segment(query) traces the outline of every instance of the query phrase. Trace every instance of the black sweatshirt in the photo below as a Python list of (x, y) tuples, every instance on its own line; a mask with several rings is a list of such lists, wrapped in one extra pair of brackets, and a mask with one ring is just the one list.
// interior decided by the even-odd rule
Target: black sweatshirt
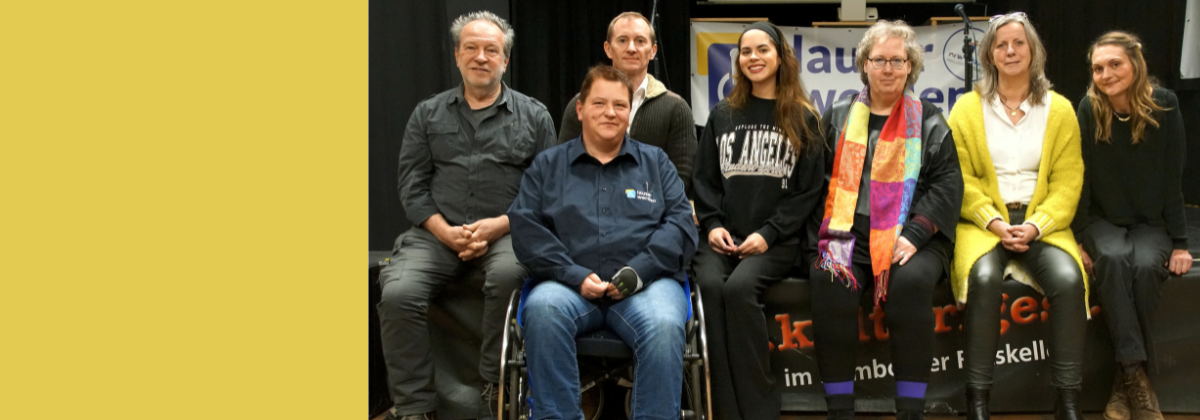
[[(777, 243), (798, 244), (802, 225), (823, 200), (819, 195), (823, 183), (824, 165), (824, 151), (819, 138), (804, 139), (814, 145), (801, 151), (795, 150), (774, 118), (775, 101), (752, 97), (743, 109), (735, 110), (723, 99), (710, 112), (706, 126), (700, 139), (693, 183), (696, 212), (705, 239), (712, 229), (723, 227), (739, 242), (754, 233), (759, 233), (769, 246)], [(813, 133), (817, 133), (818, 123), (816, 116), (808, 115), (804, 121)], [(797, 133), (803, 135), (802, 127), (796, 127)]]
[(1077, 113), (1082, 137), (1082, 152), (1085, 165), (1085, 181), (1073, 227), (1078, 237), (1083, 237), (1089, 224), (1098, 217), (1118, 226), (1126, 227), (1137, 224), (1165, 227), (1175, 249), (1187, 249), (1187, 233), (1181, 182), (1187, 149), (1183, 122), (1176, 95), (1168, 89), (1156, 87), (1153, 92), (1153, 101), (1168, 111), (1154, 113), (1153, 118), (1160, 123), (1159, 127), (1147, 124), (1143, 138), (1138, 145), (1132, 144), (1132, 124), (1113, 117), (1110, 143), (1097, 143), (1095, 133), (1096, 124), (1090, 99), (1086, 97), (1079, 104)]

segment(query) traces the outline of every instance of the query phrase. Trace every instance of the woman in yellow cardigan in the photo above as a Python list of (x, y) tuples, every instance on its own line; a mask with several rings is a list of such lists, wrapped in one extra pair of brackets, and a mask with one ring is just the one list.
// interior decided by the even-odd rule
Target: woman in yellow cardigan
[(1084, 168), (1081, 155), (1079, 130), (1070, 101), (1050, 90), (1051, 86), (1044, 73), (1046, 55), (1042, 43), (1023, 12), (994, 17), (978, 51), (984, 77), (975, 92), (962, 96), (948, 117), (962, 166), (964, 189), (951, 282), (958, 302), (967, 304), (965, 322), (968, 420), (989, 419), (988, 404), (1000, 326), (1001, 286), (1006, 274), (1039, 290), (1050, 300), (1050, 361), (1053, 373), (1051, 382), (1057, 392), (1055, 419), (1083, 419), (1078, 407), (1086, 316), (1086, 284), (1077, 244), (1070, 229), (1082, 187)]

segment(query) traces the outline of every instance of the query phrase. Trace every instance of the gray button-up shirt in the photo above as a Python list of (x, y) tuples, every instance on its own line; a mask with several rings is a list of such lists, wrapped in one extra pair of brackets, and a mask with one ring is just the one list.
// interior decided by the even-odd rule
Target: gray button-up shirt
[(503, 215), (517, 195), (522, 175), (539, 152), (557, 144), (557, 138), (551, 117), (543, 104), (504, 85), (500, 96), (477, 126), (472, 125), (470, 108), (463, 95), (462, 84), (455, 88), (435, 95), (419, 103), (408, 121), (401, 148), (399, 162), (399, 194), (408, 218), (415, 226), (439, 212), (450, 225), (470, 224), (482, 219)]

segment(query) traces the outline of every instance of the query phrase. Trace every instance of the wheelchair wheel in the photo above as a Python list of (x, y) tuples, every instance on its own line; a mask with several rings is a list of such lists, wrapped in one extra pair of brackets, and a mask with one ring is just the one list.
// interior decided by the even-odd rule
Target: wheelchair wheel
[(586, 420), (598, 420), (602, 418), (605, 399), (604, 386), (597, 386), (585, 391), (581, 395), (581, 410)]
[(700, 420), (712, 420), (711, 389), (708, 352), (703, 303), (700, 290), (696, 284), (692, 284), (694, 315), (695, 329), (693, 334), (689, 334), (685, 356), (686, 365), (685, 372), (685, 391), (692, 413), (692, 418)]
[(627, 419), (631, 419), (633, 418), (631, 410), (632, 394), (633, 396), (633, 389), (629, 388), (626, 392), (624, 403), (625, 414)]
[(512, 419), (521, 419), (520, 412), (523, 405), (524, 368), (517, 322), (515, 317), (520, 290), (512, 292), (505, 319), (505, 325), (502, 340), (499, 375), (500, 385), (497, 412), (497, 420)]

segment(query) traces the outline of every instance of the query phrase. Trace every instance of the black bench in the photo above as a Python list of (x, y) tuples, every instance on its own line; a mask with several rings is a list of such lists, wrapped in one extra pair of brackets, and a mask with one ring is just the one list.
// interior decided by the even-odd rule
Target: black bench
[[(1005, 284), (1006, 309), (1002, 319), (1010, 324), (998, 344), (1006, 363), (997, 365), (991, 406), (995, 412), (1051, 412), (1054, 394), (1048, 383), (1049, 365), (1044, 361), (1046, 328), (1043, 298), (1031, 288), (1011, 280)], [(482, 276), (448, 286), (430, 308), (429, 320), (432, 336), (441, 414), (455, 418), (473, 418), (480, 378), (476, 369), (480, 342), (479, 320), (482, 312)], [(1200, 357), (1200, 287), (1200, 263), (1188, 274), (1170, 277), (1163, 286), (1163, 296), (1155, 326), (1157, 371), (1150, 372), (1163, 412), (1200, 413)], [(770, 287), (763, 297), (771, 334), (773, 366), (783, 391), (784, 411), (824, 411), (825, 405), (811, 342), (809, 281), (795, 276)], [(933, 413), (956, 413), (964, 410), (963, 387), (965, 377), (958, 360), (958, 351), (962, 349), (961, 316), (952, 298), (948, 283), (936, 287), (933, 310), (938, 321), (934, 349), (935, 361), (928, 396), (928, 410)], [(858, 411), (867, 412), (892, 412), (893, 381), (886, 377), (889, 350), (881, 336), (886, 333), (868, 295), (863, 300), (861, 330), (866, 337), (859, 351)], [(1101, 411), (1106, 403), (1115, 369), (1114, 355), (1101, 308), (1088, 323), (1084, 372), (1085, 384), (1082, 403), (1084, 411)], [(376, 276), (391, 251), (369, 252), (370, 312), (370, 403), (372, 416), (390, 405), (379, 341), (378, 319), (375, 306), (380, 296)], [(1200, 208), (1188, 208), (1191, 254), (1200, 257)], [(1091, 303), (1095, 312), (1098, 305), (1093, 293)]]

